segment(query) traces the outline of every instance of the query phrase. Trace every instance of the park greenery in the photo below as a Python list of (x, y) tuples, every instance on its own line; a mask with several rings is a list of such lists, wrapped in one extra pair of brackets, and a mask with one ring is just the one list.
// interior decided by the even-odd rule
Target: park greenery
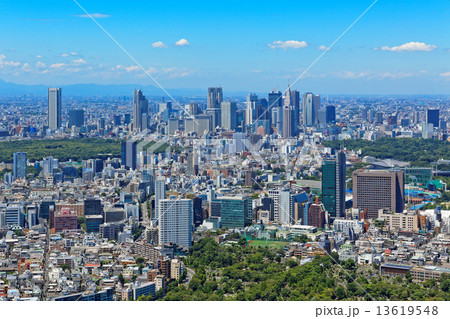
[(411, 276), (390, 278), (379, 276), (377, 266), (360, 266), (350, 259), (337, 265), (338, 258), (337, 253), (333, 253), (329, 256), (317, 257), (302, 266), (297, 258), (284, 258), (284, 250), (265, 247), (250, 247), (242, 236), (235, 245), (220, 245), (211, 238), (203, 238), (191, 247), (185, 261), (186, 266), (195, 270), (195, 274), (187, 286), (180, 283), (174, 283), (170, 285), (165, 296), (159, 294), (156, 299), (189, 301), (194, 300), (318, 300), (326, 301), (330, 300), (450, 300), (450, 275), (443, 276), (440, 281), (430, 280), (419, 282), (413, 282)]
[(338, 149), (344, 148), (356, 151), (361, 150), (361, 156), (372, 156), (376, 158), (385, 159), (390, 158), (401, 161), (410, 162), (412, 166), (423, 167), (428, 167), (439, 159), (450, 159), (450, 143), (446, 141), (431, 139), (407, 138), (390, 138), (384, 137), (375, 141), (371, 141), (362, 139), (350, 140), (328, 141), (323, 141), (323, 146)]
[(0, 142), (0, 162), (13, 163), (13, 152), (27, 152), (27, 159), (32, 162), (41, 160), (45, 157), (52, 156), (59, 159), (62, 163), (71, 159), (74, 161), (78, 161), (96, 158), (105, 159), (109, 157), (121, 157), (121, 148), (119, 140), (105, 139), (85, 138), (83, 139), (63, 139), (41, 140), (32, 140), (10, 141)]

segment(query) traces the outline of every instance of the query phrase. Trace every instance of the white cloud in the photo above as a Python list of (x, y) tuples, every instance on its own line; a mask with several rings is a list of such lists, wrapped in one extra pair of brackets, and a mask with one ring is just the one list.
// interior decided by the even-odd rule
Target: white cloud
[(75, 64), (87, 64), (87, 62), (85, 60), (80, 58), (80, 59), (73, 60), (72, 62)]
[(0, 69), (7, 67), (17, 67), (21, 65), (21, 63), (16, 61), (6, 61), (6, 56), (2, 54), (0, 56)]
[(26, 72), (30, 72), (34, 70), (33, 69), (30, 65), (29, 63), (24, 63), (22, 66), (22, 71)]
[(394, 73), (390, 72), (386, 72), (380, 75), (382, 76), (380, 77), (385, 78), (389, 78), (396, 79), (410, 77), (414, 75), (412, 73), (404, 72), (396, 72)]
[(433, 50), (437, 48), (437, 46), (436, 45), (426, 44), (422, 42), (408, 42), (410, 43), (406, 43), (399, 46), (390, 47), (386, 46), (381, 47), (380, 50), (384, 51), (401, 52), (408, 52), (419, 51), (428, 52)]
[(48, 67), (51, 69), (61, 69), (67, 64), (63, 63), (54, 63), (56, 64), (52, 64)]
[(174, 44), (177, 46), (189, 46), (190, 43), (185, 39), (184, 38), (179, 40)]
[(167, 45), (160, 41), (153, 43), (152, 46), (154, 48), (167, 48)]
[(98, 18), (96, 19), (101, 18), (107, 18), (111, 17), (111, 15), (99, 13), (91, 13), (90, 15), (86, 14), (76, 15), (76, 17), (85, 18)]
[(37, 55), (36, 57), (37, 59), (41, 59), (44, 58), (40, 55)]
[(443, 77), (450, 77), (450, 71), (448, 72), (440, 73), (440, 76)]
[(318, 50), (324, 51), (328, 49), (329, 48), (323, 45), (319, 45), (321, 46), (317, 47)]
[(297, 49), (307, 47), (308, 45), (305, 41), (301, 41), (293, 40), (282, 41), (278, 40), (279, 41), (272, 41), (274, 42), (268, 44), (269, 47), (273, 49), (280, 48), (284, 50), (291, 49)]
[(46, 64), (40, 61), (39, 60), (36, 64), (36, 68), (41, 69), (41, 68), (45, 68), (46, 66)]
[(78, 54), (75, 52), (70, 52), (68, 53), (62, 53), (61, 56), (62, 57), (76, 56)]
[(348, 71), (345, 71), (337, 73), (338, 77), (346, 79), (355, 79), (365, 77), (366, 77), (370, 74), (367, 72), (356, 72)]

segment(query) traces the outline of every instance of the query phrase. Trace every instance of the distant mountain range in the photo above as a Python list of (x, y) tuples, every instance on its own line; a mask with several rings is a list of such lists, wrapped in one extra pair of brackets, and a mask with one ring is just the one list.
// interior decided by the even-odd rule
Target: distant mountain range
[[(34, 85), (18, 84), (10, 82), (6, 82), (0, 79), (0, 95), (9, 96), (35, 95), (38, 96), (47, 96), (47, 91), (48, 87), (61, 87), (64, 96), (132, 96), (133, 89), (141, 89), (146, 96), (151, 96), (156, 97), (167, 96), (160, 88), (149, 85), (145, 86), (137, 84), (80, 84), (62, 85), (48, 86), (40, 84), (38, 85)], [(188, 89), (179, 88), (175, 89), (166, 89), (173, 96), (197, 96), (206, 98), (207, 88), (201, 89)], [(226, 92), (226, 96), (241, 97), (245, 96), (250, 92)]]

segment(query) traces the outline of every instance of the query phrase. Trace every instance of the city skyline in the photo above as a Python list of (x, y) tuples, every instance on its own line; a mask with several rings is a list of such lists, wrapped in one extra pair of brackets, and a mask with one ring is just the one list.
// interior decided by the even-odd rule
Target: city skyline
[[(219, 85), (231, 91), (267, 92), (286, 87), (289, 80), (293, 82), (373, 1), (348, 1), (338, 7), (330, 1), (319, 1), (313, 4), (303, 1), (276, 7), (248, 2), (244, 4), (231, 3), (225, 7), (209, 6), (202, 2), (193, 4), (179, 2), (169, 10), (162, 4), (139, 4), (139, 13), (135, 13), (133, 3), (115, 4), (98, 1), (94, 3), (80, 3), (166, 89), (196, 89)], [(393, 3), (378, 1), (349, 31), (293, 88), (301, 91), (315, 91), (322, 94), (446, 94), (450, 74), (445, 62), (448, 58), (450, 44), (439, 34), (448, 24), (445, 13), (445, 1), (436, 1), (432, 7), (418, 1)], [(156, 85), (153, 81), (134, 63), (120, 49), (73, 1), (47, 6), (26, 1), (19, 4), (9, 3), (4, 5), (10, 14), (0, 23), (11, 32), (5, 32), (0, 50), (0, 80), (22, 84), (40, 84), (61, 86), (82, 83)], [(255, 20), (268, 20), (272, 23), (253, 25)], [(284, 10), (293, 6), (296, 10)], [(41, 47), (45, 39), (46, 48)]]

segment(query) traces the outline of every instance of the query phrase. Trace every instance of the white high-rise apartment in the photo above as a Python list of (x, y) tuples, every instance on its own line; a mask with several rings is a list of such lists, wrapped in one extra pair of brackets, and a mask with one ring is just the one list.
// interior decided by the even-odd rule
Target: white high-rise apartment
[(159, 244), (162, 245), (168, 243), (174, 243), (187, 248), (191, 246), (192, 238), (193, 208), (191, 199), (178, 199), (174, 196), (172, 196), (168, 199), (159, 200)]
[(163, 177), (160, 177), (155, 180), (155, 218), (158, 219), (160, 215), (159, 214), (159, 201), (165, 199), (166, 195), (165, 180)]
[(48, 88), (48, 124), (50, 129), (55, 130), (60, 128), (62, 123), (62, 107), (61, 96), (62, 88)]

